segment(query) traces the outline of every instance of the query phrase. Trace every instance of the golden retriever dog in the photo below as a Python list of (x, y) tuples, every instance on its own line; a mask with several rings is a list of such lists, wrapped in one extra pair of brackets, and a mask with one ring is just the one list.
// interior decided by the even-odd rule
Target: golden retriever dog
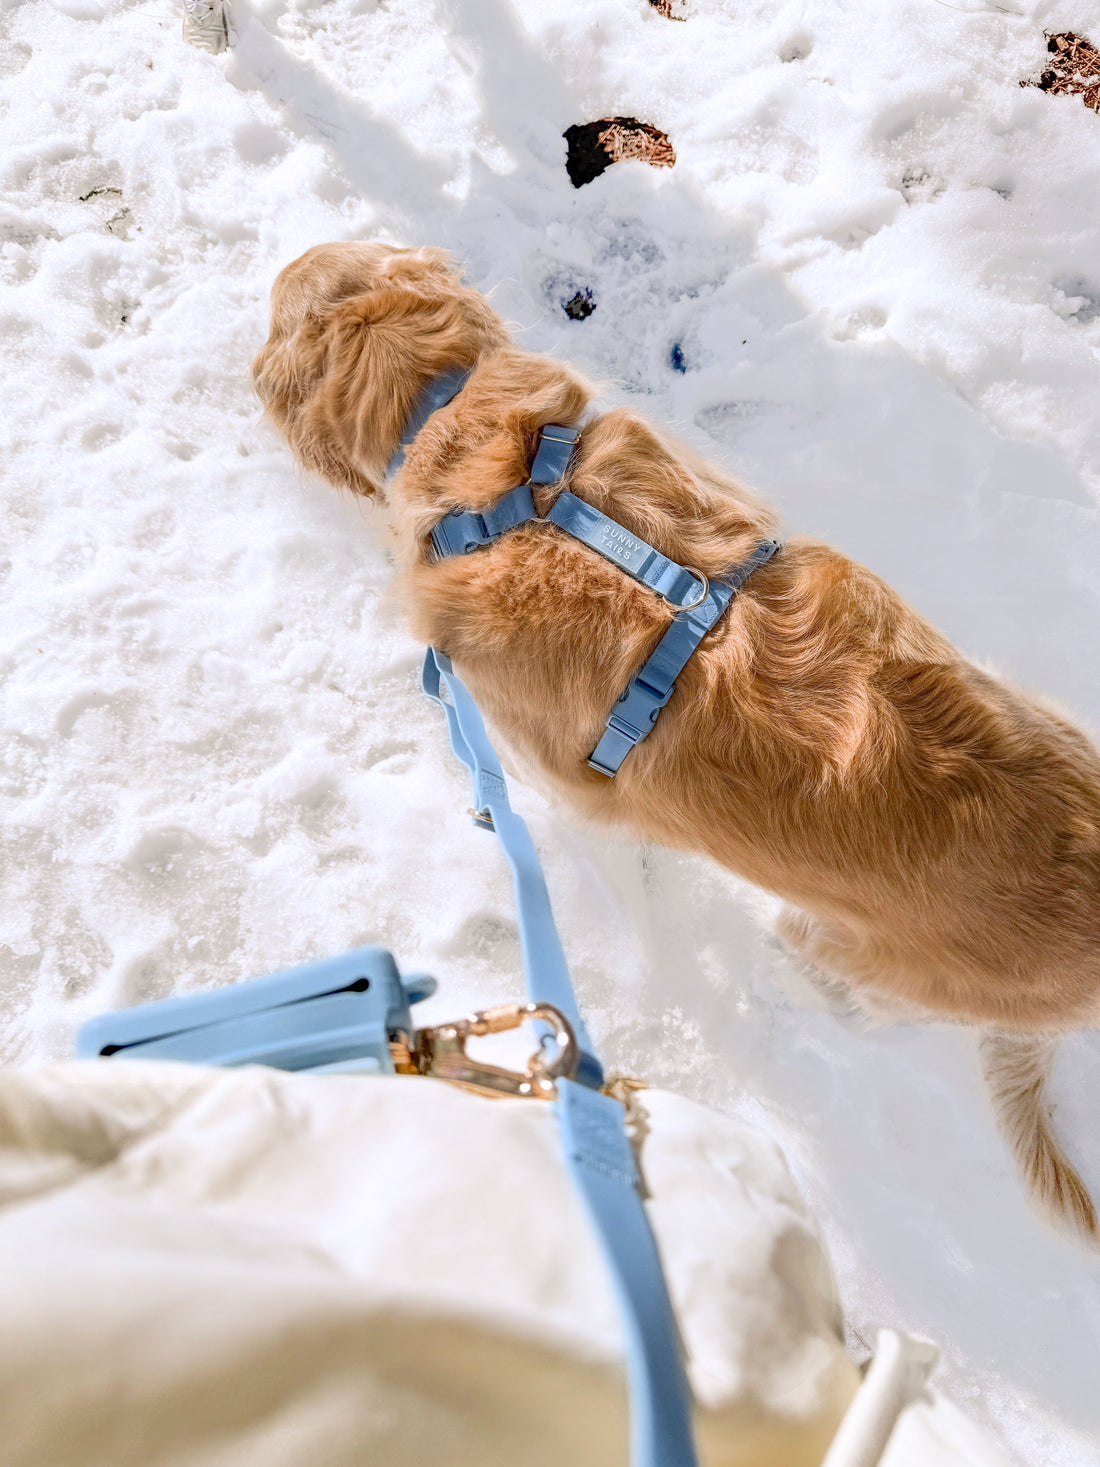
[[(659, 597), (554, 525), (530, 522), (471, 554), (435, 561), (429, 531), (451, 509), (483, 510), (527, 478), (543, 426), (584, 424), (566, 487), (680, 564), (717, 579), (775, 533), (776, 516), (731, 479), (627, 409), (587, 416), (595, 389), (566, 364), (514, 348), (502, 320), (438, 250), (346, 243), (316, 246), (280, 272), (272, 292), (270, 337), (252, 365), (256, 391), (302, 465), (363, 496), (384, 495), (396, 538), (402, 587), (416, 634), (450, 656), (490, 721), (583, 812), (679, 850), (701, 852), (786, 901), (779, 932), (790, 950), (873, 1010), (889, 1009), (982, 1027), (984, 1068), (1000, 1123), (1034, 1195), (1058, 1221), (1097, 1241), (1097, 1217), (1086, 1188), (1052, 1135), (1043, 1094), (1057, 1035), (1096, 1024), (1100, 1002), (1100, 758), (1092, 742), (1057, 712), (978, 669), (875, 575), (814, 538), (794, 537), (750, 578), (686, 665), (668, 707), (612, 779), (587, 765), (610, 711), (676, 614)], [(384, 474), (414, 403), (433, 376), (456, 366), (474, 369), (462, 391), (423, 426), (389, 487)], [(535, 508), (544, 515), (563, 485), (535, 488)]]

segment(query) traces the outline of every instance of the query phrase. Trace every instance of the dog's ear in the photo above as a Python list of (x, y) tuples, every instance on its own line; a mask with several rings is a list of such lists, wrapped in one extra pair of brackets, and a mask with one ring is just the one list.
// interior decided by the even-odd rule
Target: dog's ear
[(458, 277), (446, 252), (436, 249), (394, 250), (362, 246), (358, 253), (319, 246), (283, 271), (273, 291), (272, 334), (252, 366), (255, 389), (300, 461), (333, 482), (367, 495), (381, 488), (387, 464), (424, 382), (454, 366), (472, 367), (483, 351), (507, 344), (507, 330), (485, 300)]
[[(366, 495), (380, 489), (385, 467), (427, 373), (432, 374), (459, 361), (472, 365), (477, 351), (470, 348), (459, 302), (439, 291), (393, 281), (345, 300), (330, 313), (322, 328), (323, 355), (294, 440), (295, 451), (328, 479)], [(419, 276), (425, 268), (422, 262), (414, 273)]]
[[(353, 465), (361, 484), (369, 479), (382, 483), (387, 463), (425, 382), (449, 368), (474, 366), (483, 350), (507, 343), (506, 329), (486, 301), (474, 290), (453, 279), (445, 252), (430, 250), (400, 257), (391, 281), (341, 302), (330, 314), (323, 328), (326, 353), (314, 396), (348, 465)], [(345, 473), (339, 482), (351, 482)]]
[(361, 471), (352, 460), (347, 423), (334, 419), (331, 400), (324, 394), (315, 394), (288, 426), (288, 439), (297, 460), (305, 467), (315, 472), (334, 486), (347, 488), (363, 497), (373, 497), (381, 488), (381, 475), (376, 481)]
[(306, 319), (291, 335), (270, 339), (255, 357), (251, 365), (251, 376), (254, 389), (267, 410), (279, 426), (283, 427), (301, 405), (322, 369), (326, 350), (323, 333), (318, 322)]
[[(416, 320), (438, 310), (437, 296), (391, 281), (371, 286), (318, 316), (310, 315), (287, 339), (265, 347), (253, 364), (253, 379), (259, 395), (286, 436), (298, 461), (330, 482), (369, 498), (380, 490), (386, 462), (420, 382), (414, 338), (421, 336)], [(428, 332), (445, 325), (437, 320)]]

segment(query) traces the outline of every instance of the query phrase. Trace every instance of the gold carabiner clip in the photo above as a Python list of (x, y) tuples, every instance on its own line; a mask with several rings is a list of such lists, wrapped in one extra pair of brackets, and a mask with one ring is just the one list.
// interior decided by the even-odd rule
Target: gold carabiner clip
[[(449, 1023), (417, 1031), (414, 1045), (407, 1050), (414, 1072), (440, 1078), (488, 1096), (506, 1096), (554, 1100), (557, 1095), (555, 1080), (575, 1077), (579, 1061), (579, 1048), (571, 1023), (559, 1009), (546, 1003), (506, 1004)], [(541, 1047), (531, 1056), (523, 1073), (476, 1061), (465, 1052), (467, 1039), (517, 1029), (525, 1020), (541, 1020), (553, 1027), (552, 1035), (546, 1037), (556, 1046), (557, 1054), (547, 1060)]]

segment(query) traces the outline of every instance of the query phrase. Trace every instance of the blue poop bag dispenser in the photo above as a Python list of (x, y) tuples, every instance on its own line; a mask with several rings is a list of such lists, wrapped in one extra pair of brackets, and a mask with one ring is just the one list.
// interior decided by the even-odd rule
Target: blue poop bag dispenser
[(77, 1034), (77, 1055), (82, 1058), (151, 1059), (228, 1066), (259, 1064), (292, 1071), (395, 1074), (414, 1031), (409, 1007), (434, 993), (436, 980), (426, 975), (401, 976), (389, 951), (372, 946), (209, 992), (172, 998), (96, 1017), (83, 1024)]

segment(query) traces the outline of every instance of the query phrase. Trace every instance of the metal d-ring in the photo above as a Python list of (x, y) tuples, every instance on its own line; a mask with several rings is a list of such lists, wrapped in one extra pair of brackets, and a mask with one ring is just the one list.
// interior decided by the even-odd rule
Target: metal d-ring
[(709, 580), (703, 573), (692, 567), (685, 567), (691, 574), (699, 579), (702, 584), (702, 591), (695, 600), (679, 604), (675, 603), (669, 603), (676, 606), (679, 611), (695, 610), (705, 602), (709, 594)]

